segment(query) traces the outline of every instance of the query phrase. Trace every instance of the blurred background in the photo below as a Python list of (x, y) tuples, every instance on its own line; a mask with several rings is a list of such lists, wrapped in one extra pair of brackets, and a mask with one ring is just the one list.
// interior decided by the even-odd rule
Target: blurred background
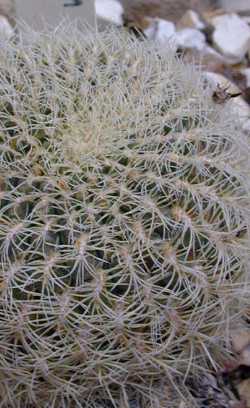
[(241, 95), (231, 100), (233, 107), (241, 119), (245, 129), (250, 134), (250, 0), (0, 0), (0, 38), (13, 36), (22, 26), (16, 24), (20, 19), (40, 31), (45, 24), (55, 28), (66, 15), (70, 20), (78, 19), (83, 22), (87, 22), (89, 27), (97, 27), (100, 31), (110, 25), (125, 29), (143, 39), (148, 39), (167, 49), (170, 43), (176, 47), (176, 51), (182, 54), (184, 61), (196, 64), (203, 70), (207, 78), (215, 84), (225, 88), (233, 95)]
[[(191, 9), (202, 13), (211, 10), (222, 8), (228, 11), (237, 11), (250, 9), (250, 0), (115, 0), (121, 4), (125, 13), (128, 17), (140, 18), (144, 15), (163, 18), (172, 21), (177, 22), (187, 10)], [(33, 16), (46, 15), (49, 22), (58, 21), (57, 16), (62, 13), (74, 16), (78, 15), (82, 16), (87, 14), (87, 10), (93, 9), (94, 5), (94, 0), (0, 0), (0, 15), (6, 16), (13, 25), (15, 15), (19, 18), (29, 19), (31, 15)], [(115, 1), (111, 0), (96, 0), (96, 4), (112, 14), (115, 5)], [(53, 14), (53, 19), (49, 16)]]

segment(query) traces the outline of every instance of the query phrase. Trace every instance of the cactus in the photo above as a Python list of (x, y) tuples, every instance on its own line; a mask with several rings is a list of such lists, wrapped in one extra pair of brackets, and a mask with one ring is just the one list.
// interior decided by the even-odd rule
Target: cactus
[(249, 214), (249, 186), (247, 180), (247, 165), (248, 143), (235, 127), (226, 108), (213, 103), (210, 89), (206, 87), (201, 75), (191, 66), (184, 65), (171, 50), (163, 51), (148, 43), (138, 42), (122, 33), (83, 34), (75, 28), (66, 29), (62, 27), (53, 33), (28, 35), (17, 42), (11, 40), (0, 49), (0, 137), (2, 149), (0, 155), (0, 249), (1, 253), (0, 312), (0, 408), (127, 407), (135, 400), (141, 408), (168, 407), (167, 386), (182, 388), (181, 379), (218, 367), (230, 346), (228, 336), (230, 327), (241, 320), (247, 290), (247, 273)]

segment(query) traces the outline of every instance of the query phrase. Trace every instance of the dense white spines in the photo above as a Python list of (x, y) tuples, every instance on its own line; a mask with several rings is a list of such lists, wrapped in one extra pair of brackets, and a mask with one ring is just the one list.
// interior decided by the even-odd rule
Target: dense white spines
[(241, 318), (241, 309), (246, 293), (249, 215), (249, 190), (247, 184), (245, 160), (249, 151), (248, 143), (238, 134), (224, 110), (213, 105), (198, 73), (191, 67), (186, 67), (169, 52), (165, 54), (118, 33), (85, 36), (74, 28), (72, 32), (61, 30), (50, 36), (42, 35), (29, 36), (17, 45), (11, 42), (0, 50), (1, 77), (0, 126), (1, 151), (0, 208), (1, 291), (0, 300), (0, 372), (3, 378), (1, 389), (2, 407), (94, 407), (115, 405), (127, 407), (129, 398), (140, 398), (142, 407), (166, 407), (166, 401), (158, 386), (163, 377), (169, 382), (180, 374), (196, 373), (207, 365), (216, 366), (220, 361), (230, 325)]

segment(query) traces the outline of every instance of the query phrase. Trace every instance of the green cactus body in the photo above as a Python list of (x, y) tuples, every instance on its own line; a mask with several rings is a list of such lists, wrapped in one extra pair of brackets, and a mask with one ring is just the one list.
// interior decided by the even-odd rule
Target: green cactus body
[(172, 51), (163, 52), (146, 43), (139, 43), (117, 32), (86, 36), (75, 29), (59, 30), (54, 34), (29, 36), (18, 44), (11, 42), (0, 49), (0, 138), (1, 142), (0, 167), (0, 235), (1, 263), (0, 278), (0, 408), (106, 407), (113, 406), (128, 408), (131, 399), (138, 399), (140, 407), (166, 407), (168, 403), (163, 403), (164, 385), (179, 376), (195, 375), (210, 367), (217, 367), (228, 346), (228, 331), (232, 324), (241, 319), (246, 291), (248, 247), (249, 196), (245, 162), (250, 147), (227, 118), (229, 112), (213, 103), (199, 73), (175, 58)]

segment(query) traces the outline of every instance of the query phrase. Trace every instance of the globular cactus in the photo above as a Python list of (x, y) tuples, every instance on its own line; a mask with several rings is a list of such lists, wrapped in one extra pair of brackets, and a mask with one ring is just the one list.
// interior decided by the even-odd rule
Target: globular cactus
[[(166, 408), (168, 404), (166, 387), (191, 375), (198, 375), (207, 369), (218, 367), (229, 346), (228, 338), (229, 328), (244, 315), (244, 299), (247, 294), (247, 275), (249, 212), (249, 188), (247, 180), (247, 165), (248, 143), (235, 127), (224, 107), (215, 104), (199, 73), (176, 58), (171, 50), (163, 51), (150, 44), (138, 42), (122, 33), (83, 34), (75, 28), (67, 29), (62, 28), (51, 34), (34, 34), (6, 44), (0, 49), (0, 137), (1, 141), (0, 216), (1, 283), (0, 308), (0, 408), (130, 407), (131, 401), (137, 401), (138, 407)], [(174, 407), (174, 401), (169, 399), (169, 407)]]

